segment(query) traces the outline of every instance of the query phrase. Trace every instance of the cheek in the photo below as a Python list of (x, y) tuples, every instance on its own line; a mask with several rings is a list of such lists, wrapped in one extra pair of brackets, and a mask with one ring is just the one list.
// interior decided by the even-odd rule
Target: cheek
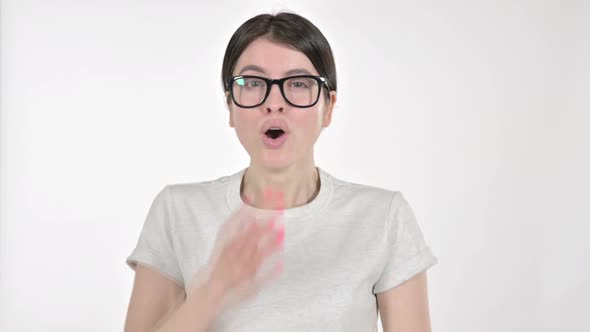
[(311, 140), (316, 138), (314, 137), (321, 131), (322, 125), (322, 115), (323, 113), (321, 109), (315, 108), (312, 110), (298, 113), (296, 117), (299, 131), (304, 135), (303, 139), (307, 139)]
[(231, 112), (238, 112), (231, 115), (234, 123), (234, 128), (238, 137), (240, 141), (243, 145), (251, 145), (253, 141), (257, 140), (259, 135), (258, 132), (258, 119), (255, 112), (250, 110), (235, 110), (235, 109)]

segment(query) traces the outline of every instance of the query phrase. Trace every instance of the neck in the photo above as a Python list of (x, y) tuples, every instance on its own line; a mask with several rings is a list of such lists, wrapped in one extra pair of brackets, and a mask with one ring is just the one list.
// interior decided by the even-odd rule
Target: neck
[(283, 194), (285, 209), (297, 207), (307, 204), (313, 200), (319, 192), (320, 184), (319, 172), (312, 161), (304, 167), (300, 165), (291, 165), (285, 168), (277, 169), (271, 169), (265, 168), (251, 162), (243, 177), (240, 191), (243, 201), (246, 196), (250, 205), (257, 208), (264, 209), (276, 209), (277, 204), (263, 194), (269, 190), (273, 192), (279, 192)]

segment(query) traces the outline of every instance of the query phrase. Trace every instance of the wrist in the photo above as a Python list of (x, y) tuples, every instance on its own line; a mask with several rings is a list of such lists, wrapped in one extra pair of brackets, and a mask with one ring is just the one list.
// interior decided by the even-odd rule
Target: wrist
[(205, 282), (201, 282), (196, 285), (192, 289), (187, 296), (186, 302), (192, 307), (196, 307), (206, 309), (211, 315), (216, 316), (222, 310), (224, 295), (225, 297), (225, 291), (221, 283), (211, 280), (205, 280), (201, 279)]
[(208, 279), (204, 286), (207, 297), (207, 298), (215, 303), (221, 303), (225, 295), (225, 288), (222, 282), (212, 279)]

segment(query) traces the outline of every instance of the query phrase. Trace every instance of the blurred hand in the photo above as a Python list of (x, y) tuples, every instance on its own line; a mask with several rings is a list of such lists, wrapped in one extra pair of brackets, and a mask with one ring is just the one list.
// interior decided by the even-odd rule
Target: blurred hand
[(284, 227), (280, 222), (284, 209), (283, 196), (279, 193), (266, 192), (264, 199), (270, 202), (275, 209), (256, 212), (250, 205), (254, 204), (253, 200), (244, 198), (247, 204), (243, 204), (221, 227), (218, 233), (215, 245), (208, 264), (192, 284), (203, 283), (208, 287), (214, 287), (223, 298), (222, 303), (224, 309), (239, 302), (256, 293), (264, 283), (277, 276), (282, 272), (282, 261), (276, 262), (275, 266), (260, 275), (260, 268), (267, 258), (282, 249), (284, 238)]

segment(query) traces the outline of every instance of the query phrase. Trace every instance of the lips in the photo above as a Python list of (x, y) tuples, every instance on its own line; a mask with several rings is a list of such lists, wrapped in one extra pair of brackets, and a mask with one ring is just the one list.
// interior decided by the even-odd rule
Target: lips
[(268, 148), (271, 149), (278, 149), (282, 147), (280, 146), (283, 146), (287, 140), (289, 135), (285, 133), (281, 135), (276, 138), (273, 138), (268, 135), (261, 135), (263, 144)]
[(263, 124), (261, 128), (261, 135), (263, 143), (267, 148), (274, 149), (279, 149), (286, 141), (289, 134), (289, 130), (288, 125), (286, 121), (281, 119), (276, 118), (272, 119), (266, 120)]
[(289, 133), (288, 123), (284, 120), (275, 118), (276, 119), (270, 119), (264, 122), (261, 129), (261, 134), (265, 134), (271, 129), (278, 129), (282, 130), (285, 134)]

